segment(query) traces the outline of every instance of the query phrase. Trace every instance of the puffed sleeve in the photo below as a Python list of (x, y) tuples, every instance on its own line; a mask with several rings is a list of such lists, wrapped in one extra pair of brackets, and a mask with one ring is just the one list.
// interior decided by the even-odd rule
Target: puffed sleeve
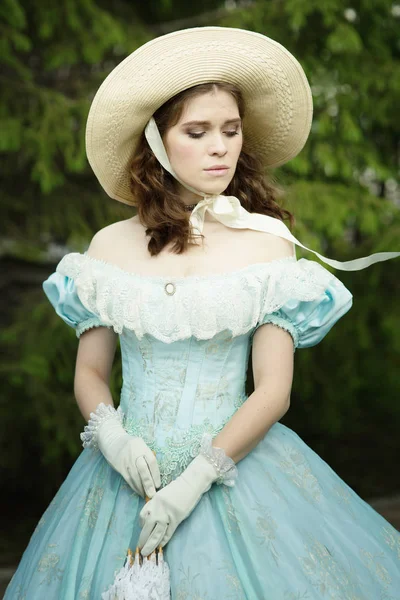
[(74, 280), (73, 279), (58, 272), (54, 272), (42, 285), (44, 292), (57, 313), (64, 321), (68, 325), (75, 329), (78, 339), (82, 333), (91, 328), (103, 325), (100, 319), (97, 315), (85, 308), (78, 296)]
[[(353, 300), (352, 294), (339, 279), (320, 265), (314, 262), (301, 259), (302, 278), (298, 290), (294, 285), (291, 297), (287, 298), (278, 309), (272, 312), (263, 311), (253, 333), (262, 325), (268, 323), (274, 324), (289, 332), (293, 339), (295, 349), (310, 347), (319, 343), (327, 334), (338, 320), (350, 310)], [(312, 276), (307, 280), (308, 273)]]

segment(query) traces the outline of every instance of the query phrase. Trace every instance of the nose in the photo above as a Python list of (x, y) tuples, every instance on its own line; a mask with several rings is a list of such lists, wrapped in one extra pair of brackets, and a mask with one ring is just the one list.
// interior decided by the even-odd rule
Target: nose
[(226, 154), (227, 150), (226, 144), (225, 141), (221, 135), (219, 134), (220, 135), (216, 135), (209, 146), (209, 154), (212, 155), (224, 156)]

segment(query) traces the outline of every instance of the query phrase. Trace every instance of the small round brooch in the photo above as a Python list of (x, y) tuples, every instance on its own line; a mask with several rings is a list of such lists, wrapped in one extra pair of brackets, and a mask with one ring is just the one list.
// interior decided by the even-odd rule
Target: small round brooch
[(172, 295), (175, 293), (176, 289), (175, 285), (172, 283), (170, 282), (165, 285), (165, 291), (168, 295)]

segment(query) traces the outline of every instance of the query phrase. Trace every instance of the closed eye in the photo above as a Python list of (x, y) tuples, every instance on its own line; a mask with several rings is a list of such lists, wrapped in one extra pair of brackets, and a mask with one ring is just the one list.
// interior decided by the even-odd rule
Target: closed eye
[[(188, 134), (190, 138), (197, 139), (198, 139), (204, 136), (206, 132), (201, 132), (197, 133), (189, 132)], [(236, 135), (239, 135), (239, 131), (237, 130), (233, 130), (235, 131), (230, 131), (222, 132), (229, 137), (232, 137)]]
[(193, 133), (189, 132), (188, 135), (191, 138), (197, 139), (202, 137), (205, 133), (206, 132), (197, 133)]

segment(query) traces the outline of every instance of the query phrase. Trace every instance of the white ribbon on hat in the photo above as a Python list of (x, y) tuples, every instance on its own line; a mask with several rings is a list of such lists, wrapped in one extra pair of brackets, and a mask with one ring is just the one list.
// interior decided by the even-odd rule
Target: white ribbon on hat
[(196, 190), (181, 180), (174, 171), (168, 158), (162, 139), (153, 116), (145, 128), (145, 135), (151, 149), (162, 166), (182, 185), (192, 192), (204, 198), (197, 203), (190, 216), (190, 222), (195, 233), (202, 233), (205, 214), (207, 210), (219, 221), (228, 227), (242, 229), (244, 228), (267, 232), (285, 239), (316, 255), (321, 261), (337, 269), (345, 271), (355, 271), (364, 269), (375, 263), (392, 259), (400, 256), (400, 252), (381, 252), (349, 261), (339, 261), (325, 257), (317, 252), (305, 246), (293, 236), (287, 226), (279, 219), (259, 213), (250, 213), (243, 208), (238, 198), (233, 196), (211, 195)]

